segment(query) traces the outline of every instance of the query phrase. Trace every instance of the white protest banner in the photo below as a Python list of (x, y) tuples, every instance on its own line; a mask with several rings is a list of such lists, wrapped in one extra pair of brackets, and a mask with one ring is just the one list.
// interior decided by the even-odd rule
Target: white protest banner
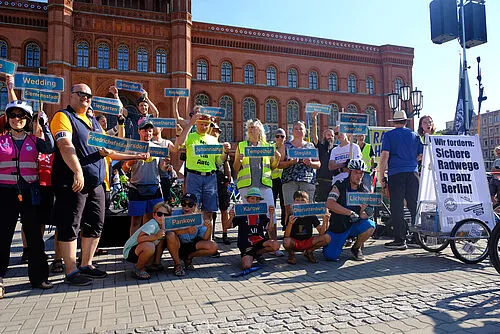
[(382, 142), (384, 134), (389, 131), (395, 128), (391, 127), (369, 127), (369, 141), (374, 153), (374, 162), (379, 163), (381, 153), (382, 149)]
[[(438, 211), (440, 232), (450, 232), (456, 223), (464, 219), (473, 218), (483, 221), (492, 229), (495, 224), (491, 200), (489, 194), (485, 168), (478, 136), (427, 136), (426, 140), (430, 143), (424, 147), (424, 158), (422, 167), (421, 184), (419, 191), (419, 202), (426, 204), (419, 206), (429, 208), (433, 202)], [(422, 217), (437, 212), (428, 212), (420, 208), (417, 217), (417, 225), (422, 223)]]

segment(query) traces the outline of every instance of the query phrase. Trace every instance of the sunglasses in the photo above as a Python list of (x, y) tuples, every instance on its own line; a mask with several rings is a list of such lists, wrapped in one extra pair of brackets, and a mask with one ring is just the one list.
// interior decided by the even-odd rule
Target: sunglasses
[(156, 214), (158, 217), (169, 216), (169, 214), (164, 212), (157, 211)]
[(285, 138), (285, 136), (283, 135), (276, 135), (275, 138)]
[(196, 204), (194, 202), (188, 201), (181, 201), (181, 206), (183, 207), (188, 206), (190, 208), (194, 207)]
[(26, 114), (20, 113), (10, 113), (9, 112), (8, 117), (13, 119), (16, 118), (23, 119), (27, 119), (27, 118)]
[(339, 135), (339, 132), (334, 132), (334, 135)]
[(90, 94), (80, 91), (76, 92), (73, 92), (73, 93), (78, 95), (80, 98), (85, 97), (88, 99), (92, 99), (93, 95), (91, 94)]

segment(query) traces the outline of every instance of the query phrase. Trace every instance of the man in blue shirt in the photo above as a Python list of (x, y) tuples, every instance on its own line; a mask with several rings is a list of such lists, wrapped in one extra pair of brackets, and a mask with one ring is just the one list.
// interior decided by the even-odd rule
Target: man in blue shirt
[[(417, 133), (405, 127), (407, 123), (407, 118), (404, 110), (399, 110), (394, 113), (394, 118), (388, 121), (393, 122), (395, 129), (385, 133), (382, 143), (382, 150), (380, 159), (379, 178), (384, 188), (388, 184), (390, 195), (391, 219), (394, 229), (395, 240), (384, 245), (388, 248), (403, 250), (407, 248), (406, 241), (406, 232), (407, 228), (404, 218), (404, 201), (406, 200), (407, 206), (411, 214), (412, 223), (414, 223), (416, 215), (418, 191), (419, 187), (419, 179), (417, 171), (417, 161), (420, 160), (423, 152), (423, 145)], [(385, 172), (387, 168), (388, 174), (388, 182), (385, 178)]]

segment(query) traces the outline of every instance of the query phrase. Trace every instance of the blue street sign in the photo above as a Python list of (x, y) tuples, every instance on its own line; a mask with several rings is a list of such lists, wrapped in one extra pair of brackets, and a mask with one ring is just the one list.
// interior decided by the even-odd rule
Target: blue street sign
[(307, 103), (306, 106), (306, 113), (310, 113), (317, 112), (321, 114), (325, 114), (330, 115), (331, 113), (331, 107), (330, 105), (326, 105), (315, 103)]
[(353, 192), (349, 192), (348, 194), (347, 201), (347, 205), (350, 206), (358, 206), (363, 205), (376, 206), (380, 206), (382, 201), (382, 197), (380, 193), (373, 193)]
[(60, 102), (60, 93), (58, 92), (42, 91), (31, 89), (24, 89), (22, 92), (22, 99), (25, 100), (36, 101), (40, 101), (40, 99), (43, 103), (54, 104), (59, 104)]
[(197, 155), (216, 154), (222, 154), (223, 150), (223, 145), (221, 144), (207, 144), (205, 145), (194, 145), (194, 153)]
[(169, 231), (174, 230), (181, 229), (193, 226), (198, 226), (202, 224), (202, 214), (190, 214), (188, 215), (172, 216), (164, 218), (165, 225), (165, 229)]
[(270, 157), (274, 156), (274, 147), (272, 146), (255, 147), (247, 146), (246, 148), (245, 146), (244, 156), (247, 157)]
[(235, 207), (235, 216), (242, 216), (254, 214), (258, 215), (262, 214), (266, 214), (267, 216), (268, 211), (267, 204), (265, 203), (257, 203), (255, 204), (236, 204)]
[(147, 153), (149, 149), (149, 142), (139, 141), (140, 140), (127, 139), (128, 144), (127, 142), (126, 152), (143, 153)]
[(368, 116), (367, 114), (349, 113), (341, 112), (343, 113), (339, 113), (340, 117), (340, 123), (346, 123), (363, 124), (367, 125), (368, 123)]
[(0, 73), (8, 74), (10, 75), (14, 75), (16, 71), (17, 65), (17, 63), (12, 61), (9, 61), (5, 59), (1, 59), (0, 57)]
[(364, 124), (343, 123), (341, 123), (339, 128), (339, 132), (347, 134), (358, 135), (362, 134), (367, 135), (368, 133), (368, 126)]
[(153, 124), (155, 127), (162, 128), (171, 129), (175, 129), (177, 123), (175, 118), (151, 118), (150, 120)]
[(17, 88), (33, 89), (49, 91), (64, 91), (64, 78), (48, 75), (40, 75), (29, 73), (16, 73), (14, 76), (14, 86)]
[(116, 99), (107, 98), (99, 97), (93, 97), (92, 102), (92, 107), (95, 112), (105, 113), (115, 115), (119, 115), (121, 110), (121, 102)]
[(90, 132), (87, 142), (88, 145), (103, 148), (109, 149), (121, 152), (125, 151), (129, 140), (96, 132)]
[(208, 115), (210, 116), (224, 118), (225, 116), (225, 112), (226, 112), (224, 108), (214, 107), (201, 107), (199, 113), (200, 111), (200, 114)]
[(168, 148), (164, 147), (160, 147), (150, 146), (149, 148), (149, 152), (151, 156), (164, 158), (168, 156), (169, 152)]
[(178, 97), (176, 96), (183, 97), (189, 97), (189, 89), (183, 88), (166, 88), (164, 89), (165, 97)]
[(311, 159), (318, 159), (318, 150), (314, 148), (291, 148), (289, 149), (288, 150), (288, 158), (293, 159), (293, 158), (302, 159), (310, 158)]
[(300, 217), (316, 215), (321, 215), (325, 214), (326, 210), (326, 205), (323, 201), (323, 203), (303, 204), (293, 204), (293, 215), (296, 217)]
[(141, 94), (143, 90), (142, 88), (142, 84), (140, 83), (132, 82), (121, 80), (115, 80), (115, 85), (117, 89), (122, 90), (132, 91), (137, 92), (141, 92)]

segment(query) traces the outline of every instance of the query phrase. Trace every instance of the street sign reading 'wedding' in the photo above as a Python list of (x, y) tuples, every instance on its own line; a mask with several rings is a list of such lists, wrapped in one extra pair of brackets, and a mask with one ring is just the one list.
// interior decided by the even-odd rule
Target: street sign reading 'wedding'
[(33, 89), (48, 91), (64, 91), (64, 78), (48, 75), (41, 75), (29, 73), (16, 73), (14, 76), (14, 85), (16, 88)]

